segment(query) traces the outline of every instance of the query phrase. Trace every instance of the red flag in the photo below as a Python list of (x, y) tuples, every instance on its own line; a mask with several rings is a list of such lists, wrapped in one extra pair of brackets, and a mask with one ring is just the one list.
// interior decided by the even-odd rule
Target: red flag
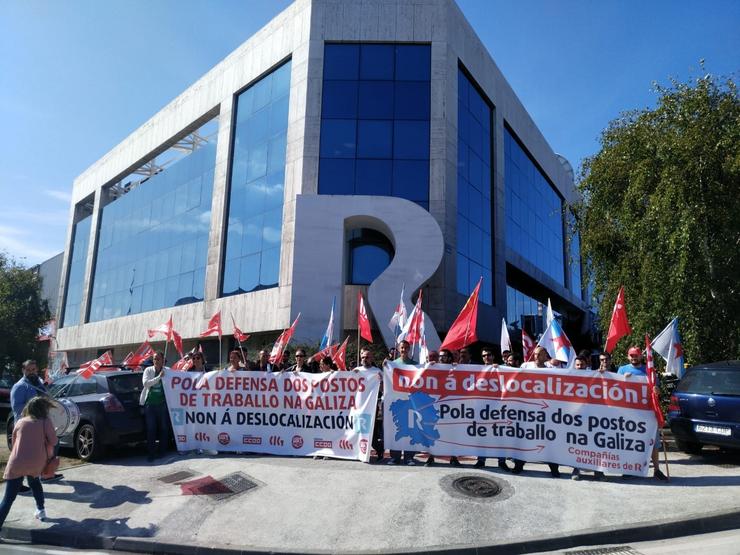
[(525, 362), (530, 360), (534, 352), (535, 346), (536, 346), (534, 340), (528, 335), (526, 331), (522, 328), (521, 333), (522, 338), (523, 358)]
[(237, 340), (239, 342), (245, 342), (250, 336), (249, 334), (245, 334), (238, 328), (232, 314), (233, 331), (233, 335)]
[(135, 352), (129, 354), (123, 361), (122, 365), (127, 367), (134, 368), (142, 365), (143, 362), (154, 355), (155, 351), (147, 341), (144, 341), (137, 349)]
[(188, 371), (193, 365), (192, 358), (181, 357), (171, 368), (173, 370), (184, 371)]
[(650, 389), (651, 399), (651, 405), (654, 412), (660, 429), (664, 428), (665, 422), (663, 412), (661, 408), (658, 396), (654, 388), (656, 384), (656, 373), (653, 360), (651, 341), (646, 333), (645, 339), (646, 341), (646, 370), (648, 385)]
[(423, 290), (420, 290), (416, 304), (407, 322), (407, 326), (402, 332), (398, 340), (405, 340), (412, 345), (421, 342), (424, 314), (422, 308), (422, 302)]
[(96, 359), (83, 363), (78, 371), (78, 375), (86, 379), (88, 379), (104, 365), (112, 365), (113, 361), (111, 351), (106, 351), (105, 353)]
[(458, 350), (477, 341), (476, 328), (477, 324), (478, 302), (479, 291), (482, 281), (482, 276), (481, 278), (454, 322), (451, 326), (440, 349)]
[(332, 357), (332, 360), (339, 370), (347, 370), (346, 363), (346, 352), (349, 336), (344, 340), (341, 346)]
[(329, 346), (318, 352), (309, 359), (310, 362), (318, 362), (326, 356), (333, 357), (337, 351), (339, 344), (334, 344)]
[(171, 315), (167, 322), (154, 329), (147, 330), (148, 337), (151, 338), (160, 333), (165, 335), (167, 341), (172, 341), (173, 339), (172, 332), (173, 334), (173, 326), (172, 317)]
[(200, 334), (200, 337), (205, 337), (214, 335), (218, 335), (220, 339), (222, 335), (221, 320), (221, 312), (219, 311), (209, 319), (208, 327), (205, 331)]
[(373, 344), (373, 341), (370, 324), (367, 312), (364, 304), (364, 300), (361, 293), (358, 292), (358, 325), (361, 337)]
[(172, 335), (172, 340), (175, 346), (178, 353), (182, 358), (183, 355), (183, 348), (182, 339), (179, 333), (178, 333), (173, 329), (171, 333)]
[(271, 352), (269, 361), (273, 364), (281, 360), (283, 352), (294, 334), (297, 323), (300, 317), (300, 312), (290, 327), (281, 334), (274, 344)]
[(632, 333), (632, 330), (629, 324), (626, 311), (624, 296), (624, 286), (621, 286), (619, 290), (612, 314), (606, 342), (605, 351), (611, 353), (619, 340), (621, 338)]

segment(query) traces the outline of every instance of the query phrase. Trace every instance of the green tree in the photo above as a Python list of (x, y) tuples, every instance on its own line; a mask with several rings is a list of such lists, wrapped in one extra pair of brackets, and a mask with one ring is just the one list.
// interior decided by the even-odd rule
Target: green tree
[[(740, 358), (740, 105), (735, 82), (707, 75), (685, 83), (673, 80), (669, 86), (654, 86), (658, 96), (656, 108), (631, 111), (612, 121), (602, 134), (600, 151), (583, 162), (578, 184), (584, 200), (577, 210), (583, 255), (591, 264), (602, 329), (606, 332), (619, 285), (625, 284), (627, 312), (633, 329), (632, 343), (644, 344), (644, 334), (656, 335), (673, 317), (678, 315), (687, 363), (695, 363)], [(628, 341), (620, 342), (617, 355), (622, 355)]]
[[(38, 328), (50, 319), (48, 304), (41, 296), (41, 280), (37, 273), (20, 265), (6, 254), (0, 251), (0, 371), (17, 374), (23, 361), (29, 358), (41, 359), (46, 345), (36, 341)], [(41, 365), (45, 360), (39, 360)]]

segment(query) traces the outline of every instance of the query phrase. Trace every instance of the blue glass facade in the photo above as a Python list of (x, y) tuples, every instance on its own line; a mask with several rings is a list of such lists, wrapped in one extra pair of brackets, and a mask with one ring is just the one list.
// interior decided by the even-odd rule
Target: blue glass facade
[(347, 277), (347, 283), (355, 285), (369, 285), (389, 266), (394, 254), (394, 249), (389, 240), (380, 232), (370, 229), (355, 229), (349, 233), (349, 257)]
[(516, 327), (525, 329), (531, 334), (539, 334), (544, 332), (544, 315), (546, 312), (546, 302), (541, 302), (523, 293), (517, 289), (507, 284), (507, 324), (511, 327)]
[(562, 199), (509, 130), (504, 128), (505, 169), (506, 231), (506, 244), (560, 284), (565, 286), (564, 271), (564, 243)]
[(147, 180), (103, 208), (99, 234), (90, 316), (90, 321), (97, 321), (204, 300), (205, 271), (210, 223), (216, 147), (215, 143), (205, 143), (196, 150)]
[(569, 273), (570, 279), (569, 288), (578, 298), (583, 298), (581, 271), (580, 236), (578, 232), (575, 228), (575, 218), (569, 209), (568, 214), (569, 246)]
[(428, 210), (429, 204), (430, 84), (431, 52), (429, 45), (373, 44), (325, 44), (318, 190), (319, 194), (363, 194), (401, 197), (415, 202)]
[(249, 87), (237, 97), (233, 146), (228, 217), (222, 295), (226, 296), (278, 286), (279, 275), (285, 171), (291, 63), (287, 62)]
[(80, 307), (84, 290), (84, 284), (85, 272), (92, 218), (90, 215), (75, 224), (73, 233), (74, 237), (70, 262), (69, 276), (67, 284), (66, 298), (63, 321), (63, 326), (73, 326), (82, 323), (80, 319)]
[(492, 109), (461, 68), (458, 72), (458, 139), (457, 210), (457, 292), (469, 295), (482, 275), (483, 281), (480, 292), (480, 301), (490, 305), (493, 301), (492, 292), (492, 219), (493, 209), (491, 197), (492, 169)]

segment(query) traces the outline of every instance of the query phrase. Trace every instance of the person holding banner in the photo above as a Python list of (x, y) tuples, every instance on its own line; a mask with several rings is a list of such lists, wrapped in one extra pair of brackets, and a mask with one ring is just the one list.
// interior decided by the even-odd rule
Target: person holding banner
[(329, 373), (337, 370), (333, 363), (331, 356), (324, 356), (319, 362), (319, 373)]
[[(401, 464), (401, 457), (403, 453), (403, 464), (410, 466), (416, 465), (414, 458), (417, 452), (411, 451), (405, 451), (391, 450), (390, 453), (391, 458), (387, 464), (390, 465), (397, 465)], [(401, 355), (393, 362), (416, 366), (419, 363), (410, 357), (410, 343), (405, 340), (401, 340), (398, 344), (398, 353)]]
[(357, 366), (353, 371), (357, 372), (361, 370), (368, 370), (375, 371), (380, 379), (380, 389), (377, 402), (376, 419), (373, 432), (372, 445), (376, 452), (376, 463), (380, 463), (384, 458), (383, 435), (383, 421), (382, 390), (383, 384), (381, 372), (374, 364), (374, 356), (372, 351), (367, 348), (362, 348), (360, 354), (360, 366)]
[(599, 354), (599, 366), (598, 371), (602, 373), (605, 372), (616, 372), (612, 363), (611, 354), (605, 351)]
[(233, 372), (245, 369), (242, 360), (241, 353), (237, 348), (229, 352), (229, 365), (225, 369), (226, 371)]
[(162, 380), (165, 370), (170, 369), (164, 366), (164, 354), (158, 350), (153, 357), (153, 365), (146, 368), (142, 375), (143, 387), (140, 397), (140, 405), (144, 407), (145, 416), (148, 454), (148, 461), (151, 462), (157, 457), (156, 440), (159, 439), (158, 456), (163, 456), (167, 446), (169, 421)]
[(308, 364), (307, 356), (305, 350), (301, 348), (296, 350), (295, 357), (296, 363), (290, 367), (285, 371), (297, 373), (299, 372), (312, 373), (316, 373)]
[[(636, 346), (631, 346), (628, 351), (628, 356), (629, 364), (622, 365), (618, 370), (618, 374), (623, 376), (627, 379), (634, 375), (647, 377), (647, 371), (643, 361), (642, 350)], [(662, 446), (659, 428), (656, 433), (655, 443), (651, 455), (654, 471), (653, 477), (658, 480), (663, 481), (669, 480), (659, 467), (659, 451)], [(656, 382), (654, 388), (656, 394), (660, 396), (660, 390), (656, 372)]]
[(268, 372), (272, 372), (276, 371), (275, 365), (269, 362), (270, 353), (264, 349), (259, 352), (257, 364), (255, 370), (259, 371)]
[(192, 365), (189, 371), (196, 372), (206, 372), (207, 370), (205, 366), (205, 361), (203, 353), (197, 351), (192, 354)]
[[(540, 345), (535, 348), (534, 353), (534, 361), (525, 362), (521, 367), (523, 369), (533, 369), (552, 368), (551, 358), (546, 348)], [(520, 473), (524, 470), (525, 461), (517, 459), (514, 459), (514, 468), (512, 471), (515, 475)], [(547, 463), (552, 477), (556, 478), (560, 477), (559, 465), (554, 463)]]

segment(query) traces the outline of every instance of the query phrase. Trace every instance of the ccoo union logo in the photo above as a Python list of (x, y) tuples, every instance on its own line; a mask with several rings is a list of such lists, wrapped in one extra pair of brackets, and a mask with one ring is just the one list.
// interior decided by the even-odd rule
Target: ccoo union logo
[(230, 442), (230, 438), (229, 434), (225, 432), (222, 432), (218, 434), (218, 440), (220, 444), (225, 445), (229, 444)]
[(300, 449), (303, 445), (304, 441), (302, 437), (299, 435), (295, 435), (292, 439), (292, 447), (295, 449)]

